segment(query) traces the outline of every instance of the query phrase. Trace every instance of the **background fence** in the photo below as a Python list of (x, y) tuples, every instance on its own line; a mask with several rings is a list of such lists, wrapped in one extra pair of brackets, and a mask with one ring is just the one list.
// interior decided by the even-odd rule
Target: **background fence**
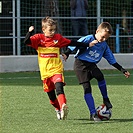
[[(0, 0), (0, 55), (35, 55), (36, 51), (31, 48), (24, 45), (23, 42), (26, 32), (27, 32), (30, 25), (34, 25), (35, 29), (35, 33), (40, 32), (41, 32), (41, 19), (46, 16), (49, 16), (55, 18), (53, 19), (57, 19), (59, 23), (58, 28), (58, 32), (62, 34), (62, 35), (71, 39), (72, 38), (77, 38), (77, 39), (81, 36), (72, 36), (71, 19), (76, 19), (71, 17), (70, 16), (70, 1), (68, 0)], [(95, 31), (98, 25), (103, 21), (108, 21), (113, 27), (114, 32), (110, 39), (109, 37), (108, 43), (111, 49), (114, 53), (132, 53), (133, 51), (133, 0), (116, 0), (102, 0), (88, 0), (89, 5), (89, 9), (87, 13), (87, 18), (89, 34), (91, 34), (95, 33)]]

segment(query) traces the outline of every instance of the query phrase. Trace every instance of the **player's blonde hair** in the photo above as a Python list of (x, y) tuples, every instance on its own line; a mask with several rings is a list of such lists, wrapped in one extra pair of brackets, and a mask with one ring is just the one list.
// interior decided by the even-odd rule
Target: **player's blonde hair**
[(111, 27), (110, 23), (106, 22), (102, 22), (98, 27), (97, 29), (102, 30), (104, 30), (110, 34), (114, 33), (113, 32), (112, 25)]
[(42, 28), (46, 28), (47, 26), (51, 26), (55, 25), (57, 28), (57, 21), (54, 20), (48, 16), (42, 19)]

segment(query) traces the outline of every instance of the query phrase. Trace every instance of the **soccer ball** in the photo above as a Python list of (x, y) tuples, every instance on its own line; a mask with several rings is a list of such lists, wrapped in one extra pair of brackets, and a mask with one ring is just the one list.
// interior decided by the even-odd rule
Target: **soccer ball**
[(109, 120), (111, 118), (112, 114), (111, 108), (110, 110), (107, 110), (107, 109), (106, 105), (102, 104), (103, 105), (98, 106), (96, 110), (98, 117), (102, 120)]

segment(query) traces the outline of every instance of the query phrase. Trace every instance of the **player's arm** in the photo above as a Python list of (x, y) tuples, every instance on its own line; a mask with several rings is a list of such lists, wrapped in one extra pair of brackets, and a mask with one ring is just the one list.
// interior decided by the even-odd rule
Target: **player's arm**
[(62, 55), (65, 54), (66, 56), (66, 60), (72, 52), (73, 51), (69, 48), (67, 48), (66, 51), (64, 51)]
[(72, 53), (72, 51), (73, 51), (78, 47), (86, 47), (84, 48), (89, 47), (90, 47), (90, 43), (84, 42), (79, 42), (75, 40), (71, 40), (71, 41), (68, 45), (67, 50), (62, 54), (64, 54), (68, 57), (67, 58), (70, 56), (68, 55)]
[(34, 27), (32, 26), (28, 28), (30, 29), (29, 30), (26, 35), (24, 40), (24, 44), (31, 44), (30, 36), (31, 37), (32, 36), (34, 29)]
[(116, 62), (117, 63), (112, 64), (112, 66), (113, 66), (123, 73), (127, 79), (128, 77), (129, 79), (130, 73), (129, 72)]
[(79, 42), (75, 40), (71, 40), (71, 41), (68, 45), (68, 46), (72, 46), (83, 47), (92, 47), (96, 44), (99, 42), (97, 40), (93, 40), (92, 42), (87, 41), (83, 42)]
[(129, 78), (130, 74), (130, 73), (119, 64), (117, 63), (113, 54), (108, 45), (106, 45), (106, 49), (104, 53), (104, 56), (103, 56), (109, 63), (110, 64), (120, 71), (124, 74), (126, 78)]
[[(72, 50), (71, 49), (67, 47), (66, 51), (63, 52), (62, 55), (64, 61), (66, 61), (71, 53), (72, 53)], [(75, 46), (75, 48), (76, 48), (76, 47)]]
[(71, 42), (67, 45), (72, 46), (85, 47), (89, 47), (90, 44), (88, 43), (83, 42), (79, 42), (75, 40), (71, 40)]
[(67, 47), (66, 51), (65, 51), (62, 53), (63, 59), (65, 62), (69, 56), (73, 51), (79, 47), (86, 47), (84, 48), (89, 47), (95, 46), (94, 45), (98, 42), (96, 41), (95, 43), (95, 41), (88, 43), (90, 42), (79, 42), (74, 40), (70, 40), (72, 41), (70, 42), (68, 47)]

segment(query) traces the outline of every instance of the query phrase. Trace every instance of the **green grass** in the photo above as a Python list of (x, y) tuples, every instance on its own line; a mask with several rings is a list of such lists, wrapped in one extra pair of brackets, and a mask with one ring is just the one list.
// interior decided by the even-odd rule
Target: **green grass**
[[(40, 78), (39, 72), (30, 72), (8, 73), (0, 73), (0, 129), (0, 133), (133, 133), (133, 100), (132, 95), (133, 95), (132, 91), (133, 87), (133, 76), (132, 78), (133, 71), (129, 70), (132, 76), (127, 80), (120, 72), (116, 70), (103, 70), (106, 80), (108, 87), (108, 93), (113, 106), (111, 119), (109, 121), (105, 121), (98, 123), (96, 123), (89, 121), (89, 112), (83, 98), (83, 91), (82, 86), (78, 85), (78, 82), (73, 71), (65, 71), (64, 76), (65, 74), (65, 80), (67, 84), (65, 87), (65, 92), (67, 97), (67, 101), (69, 108), (68, 120), (63, 121), (57, 120), (54, 109), (49, 103), (47, 95), (43, 92), (42, 85)], [(95, 80), (92, 80), (93, 96), (94, 96), (96, 107), (102, 103), (102, 98), (101, 96)]]

